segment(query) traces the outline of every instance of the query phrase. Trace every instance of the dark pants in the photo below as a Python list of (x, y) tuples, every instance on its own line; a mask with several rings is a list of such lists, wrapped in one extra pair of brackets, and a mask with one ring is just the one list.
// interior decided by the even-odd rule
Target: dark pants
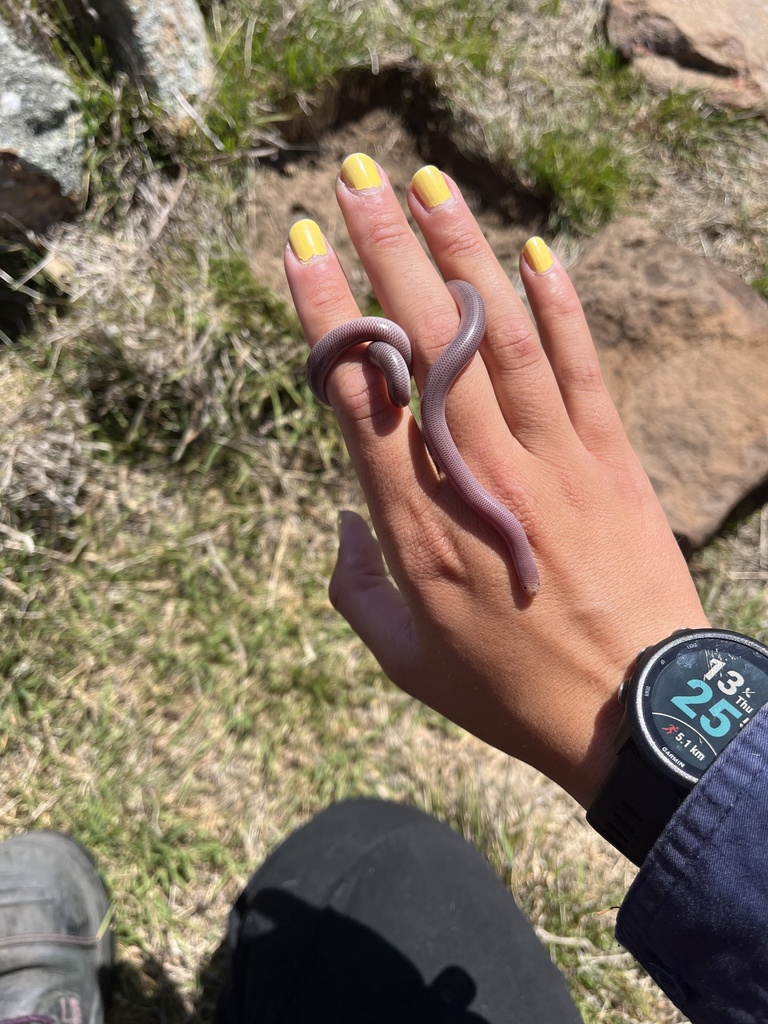
[(523, 1024), (580, 1024), (581, 1018), (560, 975), (511, 896), (478, 852), (449, 828), (411, 807), (372, 800), (358, 800), (334, 805), (291, 836), (265, 862), (238, 899), (230, 917), (231, 977), (218, 1007), (216, 1024)]

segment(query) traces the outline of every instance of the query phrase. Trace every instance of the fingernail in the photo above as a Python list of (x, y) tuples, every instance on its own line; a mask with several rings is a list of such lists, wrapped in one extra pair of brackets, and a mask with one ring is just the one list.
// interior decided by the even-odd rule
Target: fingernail
[(523, 251), (523, 255), (530, 268), (537, 274), (544, 274), (553, 264), (553, 258), (549, 249), (544, 241), (539, 237), (533, 237), (526, 242)]
[(364, 153), (356, 153), (347, 157), (341, 165), (341, 176), (348, 186), (356, 191), (381, 187), (382, 181), (377, 167), (373, 160)]
[(325, 240), (319, 227), (312, 219), (303, 219), (295, 223), (291, 228), (289, 234), (289, 242), (294, 253), (299, 260), (304, 263), (317, 256), (323, 256), (327, 254), (327, 248)]
[(437, 167), (429, 165), (420, 169), (412, 178), (411, 184), (419, 199), (426, 208), (431, 209), (449, 200), (452, 196), (442, 173)]

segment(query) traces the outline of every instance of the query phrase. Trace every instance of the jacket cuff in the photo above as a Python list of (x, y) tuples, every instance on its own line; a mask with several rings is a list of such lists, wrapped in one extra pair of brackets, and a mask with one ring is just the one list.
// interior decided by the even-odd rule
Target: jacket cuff
[(768, 1021), (768, 708), (767, 704), (726, 748), (699, 781), (659, 837), (626, 896), (617, 918), (616, 937), (631, 952), (670, 998), (695, 1024), (753, 1024), (757, 1020)]

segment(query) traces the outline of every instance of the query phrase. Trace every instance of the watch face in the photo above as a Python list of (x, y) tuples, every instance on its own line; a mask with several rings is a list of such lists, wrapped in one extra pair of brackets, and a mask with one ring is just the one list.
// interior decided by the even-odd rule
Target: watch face
[(637, 694), (645, 739), (650, 743), (667, 770), (676, 775), (681, 782), (695, 783), (718, 755), (768, 700), (768, 652), (755, 642), (721, 633), (703, 631), (693, 636), (679, 638), (665, 645), (641, 672)]

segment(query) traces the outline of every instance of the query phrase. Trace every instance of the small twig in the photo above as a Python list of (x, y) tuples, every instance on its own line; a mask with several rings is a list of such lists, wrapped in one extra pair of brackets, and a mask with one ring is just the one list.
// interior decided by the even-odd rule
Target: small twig
[(219, 555), (210, 536), (205, 540), (205, 547), (211, 561), (218, 571), (222, 580), (230, 591), (231, 593), (235, 594), (239, 593), (239, 588), (232, 574)]
[(288, 540), (291, 529), (291, 524), (290, 519), (286, 519), (283, 524), (274, 556), (267, 587), (267, 608), (271, 610), (276, 605), (278, 585), (283, 561), (288, 547)]
[(38, 272), (42, 270), (50, 263), (53, 258), (53, 252), (49, 250), (35, 266), (29, 270), (26, 274), (17, 281), (17, 287), (20, 287), (24, 285), (35, 276)]
[(205, 162), (210, 163), (230, 163), (243, 158), (258, 159), (277, 156), (278, 151), (277, 147), (273, 146), (265, 146), (252, 149), (235, 151), (226, 153), (212, 154), (207, 157)]
[[(0, 269), (0, 280), (6, 283), (11, 290), (25, 295), (37, 301), (42, 299), (41, 293), (26, 287), (24, 283), (18, 281), (6, 272)], [(28, 276), (25, 280), (29, 280)]]
[(179, 178), (175, 188), (167, 204), (161, 211), (157, 221), (152, 230), (149, 237), (149, 246), (154, 245), (164, 230), (172, 213), (180, 199), (188, 177), (188, 170), (186, 166), (182, 165), (179, 171)]
[(30, 554), (35, 553), (35, 544), (33, 540), (29, 535), (24, 533), (4, 524), (0, 523), (0, 533), (4, 534), (19, 545)]
[(13, 596), (23, 600), (27, 598), (26, 592), (17, 584), (0, 574), (0, 587), (8, 592)]
[(244, 62), (246, 74), (250, 75), (252, 68), (252, 51), (253, 39), (255, 28), (255, 17), (251, 16), (249, 19), (246, 32), (244, 47)]
[(592, 953), (595, 949), (594, 945), (588, 938), (571, 937), (555, 935), (538, 926), (535, 930), (538, 937), (541, 941), (547, 944), (579, 949)]
[(174, 91), (175, 98), (182, 109), (194, 122), (201, 131), (218, 150), (223, 151), (225, 147), (221, 140), (214, 132), (210, 130), (201, 116), (179, 91)]

